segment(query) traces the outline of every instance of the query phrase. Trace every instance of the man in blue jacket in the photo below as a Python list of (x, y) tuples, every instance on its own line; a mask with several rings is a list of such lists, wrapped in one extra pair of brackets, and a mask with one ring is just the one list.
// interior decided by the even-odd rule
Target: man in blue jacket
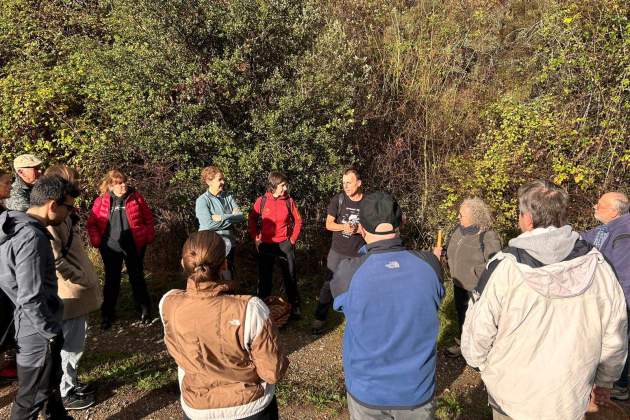
[[(630, 307), (630, 215), (628, 211), (630, 207), (630, 202), (627, 196), (620, 192), (609, 192), (602, 195), (594, 207), (594, 217), (603, 224), (581, 234), (582, 238), (595, 247), (603, 254), (614, 269), (623, 290), (628, 308)], [(630, 400), (628, 373), (629, 361), (627, 357), (620, 379), (615, 384), (611, 392), (611, 398), (619, 400)], [(627, 315), (630, 317), (630, 310)]]
[(365, 240), (367, 252), (360, 257), (343, 260), (335, 272), (331, 285), (335, 310), (343, 312), (346, 318), (343, 351), (343, 363), (349, 410), (351, 419), (381, 419), (385, 415), (397, 419), (433, 419), (435, 409), (434, 403), (436, 367), (436, 345), (439, 328), (438, 310), (445, 291), (441, 283), (439, 262), (433, 254), (408, 250), (402, 244), (398, 231), (401, 224), (402, 214), (397, 202), (387, 193), (378, 192), (365, 196), (360, 205), (361, 220), (359, 229)]

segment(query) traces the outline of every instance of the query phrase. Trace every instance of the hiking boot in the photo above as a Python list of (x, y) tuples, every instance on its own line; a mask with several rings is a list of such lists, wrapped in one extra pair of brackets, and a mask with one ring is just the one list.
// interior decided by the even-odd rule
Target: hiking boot
[(290, 319), (295, 320), (299, 320), (301, 317), (301, 311), (299, 306), (293, 306), (291, 310)]
[(311, 330), (313, 335), (321, 335), (325, 330), (326, 321), (322, 320), (314, 319), (311, 326), (312, 330)]
[(459, 345), (456, 344), (451, 346), (446, 349), (447, 355), (448, 356), (454, 358), (461, 356), (461, 349)]
[(109, 318), (103, 318), (101, 322), (100, 328), (104, 331), (107, 330), (111, 329), (113, 323), (111, 319)]
[(82, 410), (93, 406), (96, 402), (94, 395), (79, 395), (75, 392), (71, 391), (67, 396), (63, 398), (63, 404), (66, 410)]
[(611, 390), (610, 395), (611, 399), (617, 400), (620, 401), (625, 401), (629, 399), (630, 399), (630, 393), (628, 389), (628, 387), (621, 387), (616, 385), (615, 384)]

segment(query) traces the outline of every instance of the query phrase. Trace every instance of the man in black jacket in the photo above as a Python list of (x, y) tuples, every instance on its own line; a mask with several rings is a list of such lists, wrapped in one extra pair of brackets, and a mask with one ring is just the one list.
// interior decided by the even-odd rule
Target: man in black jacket
[(57, 282), (54, 259), (50, 241), (50, 236), (45, 227), (62, 223), (73, 209), (74, 198), (78, 196), (78, 189), (58, 176), (41, 177), (32, 189), (30, 200), (31, 204), (26, 213), (15, 211), (4, 212), (0, 216), (0, 287), (15, 305), (15, 334), (18, 345), (17, 361), (18, 381), (19, 385), (11, 414), (12, 420), (37, 419), (41, 409), (45, 408), (46, 419), (65, 419), (69, 418), (60, 398), (59, 387), (61, 376), (60, 352), (63, 342), (61, 323), (64, 305), (57, 295)]

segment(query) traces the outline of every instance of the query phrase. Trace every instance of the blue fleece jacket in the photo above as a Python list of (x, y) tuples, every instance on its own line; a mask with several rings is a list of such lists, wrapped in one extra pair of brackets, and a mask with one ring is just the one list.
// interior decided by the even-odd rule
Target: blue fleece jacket
[[(199, 230), (211, 230), (216, 232), (221, 235), (228, 236), (231, 228), (233, 224), (243, 222), (244, 216), (240, 209), (236, 214), (234, 211), (238, 206), (232, 195), (221, 192), (216, 196), (207, 191), (197, 198), (195, 209), (196, 217), (199, 222)], [(212, 221), (212, 215), (221, 215), (221, 221)]]
[[(616, 273), (623, 290), (628, 308), (630, 308), (630, 214), (624, 214), (610, 221), (606, 226), (608, 230), (608, 235), (606, 239), (600, 247), (599, 251), (604, 255)], [(582, 238), (592, 245), (594, 242), (598, 231), (605, 225), (601, 225), (593, 229), (581, 233)]]
[(423, 405), (431, 400), (435, 394), (436, 344), (439, 328), (438, 311), (444, 292), (440, 279), (439, 263), (433, 254), (414, 252), (404, 248), (399, 238), (367, 244), (367, 253), (363, 256), (342, 261), (335, 273), (331, 285), (335, 309), (344, 313), (346, 320), (343, 351), (343, 365), (347, 390), (355, 400), (367, 407), (381, 409), (410, 409)]

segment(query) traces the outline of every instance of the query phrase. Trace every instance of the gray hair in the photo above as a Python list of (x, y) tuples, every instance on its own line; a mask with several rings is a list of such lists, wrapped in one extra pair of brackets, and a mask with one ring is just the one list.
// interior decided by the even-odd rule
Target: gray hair
[(567, 224), (567, 212), (569, 195), (567, 191), (549, 181), (543, 180), (535, 180), (521, 186), (518, 191), (519, 209), (521, 215), (528, 213), (532, 215), (533, 228), (554, 226), (561, 227)]
[(618, 215), (622, 215), (628, 213), (630, 208), (630, 202), (628, 198), (624, 193), (618, 192), (612, 192), (613, 196), (611, 199), (611, 203), (615, 208), (618, 212)]
[(462, 202), (461, 206), (466, 207), (470, 210), (472, 218), (473, 225), (477, 226), (481, 231), (485, 231), (489, 230), (492, 226), (494, 220), (493, 219), (492, 212), (490, 208), (482, 199), (476, 197), (474, 198), (466, 199)]

